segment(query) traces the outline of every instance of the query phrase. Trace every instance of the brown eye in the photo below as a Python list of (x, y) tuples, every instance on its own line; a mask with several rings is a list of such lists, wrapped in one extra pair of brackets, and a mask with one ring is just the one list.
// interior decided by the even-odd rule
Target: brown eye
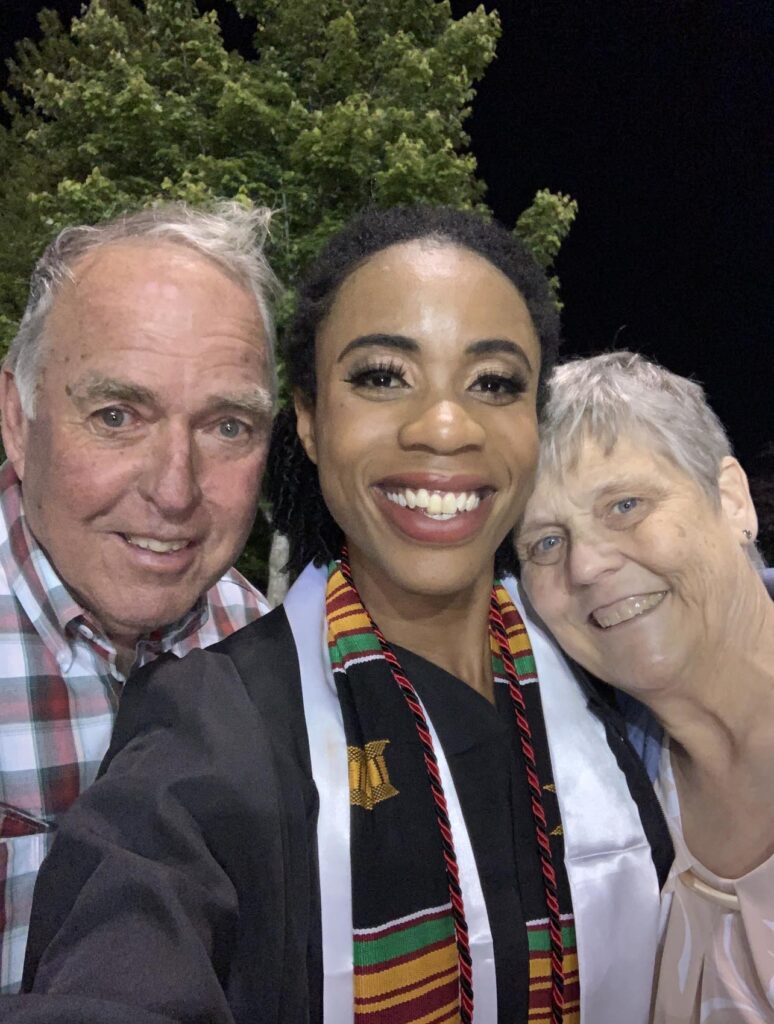
[(394, 389), (407, 386), (402, 366), (391, 362), (368, 365), (357, 368), (346, 378), (346, 382), (357, 388), (366, 389)]

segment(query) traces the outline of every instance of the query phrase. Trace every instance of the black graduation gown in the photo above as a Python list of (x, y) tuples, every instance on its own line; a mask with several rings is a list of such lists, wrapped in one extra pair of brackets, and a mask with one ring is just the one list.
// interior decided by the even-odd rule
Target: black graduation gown
[[(23, 987), (34, 995), (0, 998), (0, 1021), (24, 1024), (318, 1024), (322, 1021), (322, 963), (319, 880), (316, 849), (317, 794), (312, 778), (296, 651), (284, 611), (279, 608), (212, 648), (191, 653), (182, 661), (168, 655), (143, 669), (125, 687), (111, 745), (96, 782), (65, 815), (36, 887)], [(610, 741), (640, 809), (661, 881), (671, 862), (670, 840), (656, 798), (613, 710), (590, 688), (590, 702), (605, 723)]]

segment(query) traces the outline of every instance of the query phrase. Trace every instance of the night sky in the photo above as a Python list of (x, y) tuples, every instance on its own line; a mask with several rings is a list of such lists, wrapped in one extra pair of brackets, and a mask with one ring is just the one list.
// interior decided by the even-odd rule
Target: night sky
[[(470, 130), (489, 202), (498, 217), (509, 227), (540, 186), (571, 193), (579, 201), (580, 214), (559, 259), (567, 353), (585, 354), (616, 345), (653, 355), (670, 368), (703, 381), (747, 469), (764, 471), (761, 453), (774, 437), (770, 395), (774, 349), (769, 340), (771, 313), (771, 147), (773, 4), (740, 0), (656, 0), (593, 2), (546, 0), (498, 0), (504, 29), (496, 60), (479, 88)], [(65, 16), (78, 12), (81, 0), (0, 0), (0, 56), (11, 55), (14, 39), (36, 32), (35, 14), (42, 6), (56, 6)], [(238, 20), (222, 19), (228, 45), (240, 46)], [(452, 0), (458, 16), (476, 4)], [(774, 472), (772, 456), (764, 469)]]

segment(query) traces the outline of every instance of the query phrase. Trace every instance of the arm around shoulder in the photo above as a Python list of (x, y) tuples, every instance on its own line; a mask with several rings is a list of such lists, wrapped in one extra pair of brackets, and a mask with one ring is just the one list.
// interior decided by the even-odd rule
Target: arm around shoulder
[[(281, 927), (283, 916), (280, 805), (268, 735), (229, 657), (198, 650), (180, 660), (168, 656), (142, 670), (126, 686), (109, 752), (99, 778), (64, 818), (36, 888), (24, 980), (24, 991), (96, 998), (118, 1007), (127, 1006), (189, 1024), (230, 1024), (234, 1019), (229, 991), (250, 985), (234, 969), (234, 952), (243, 931), (241, 893), (250, 892), (250, 903), (258, 905), (266, 928)], [(274, 1020), (268, 1004), (266, 1021)]]

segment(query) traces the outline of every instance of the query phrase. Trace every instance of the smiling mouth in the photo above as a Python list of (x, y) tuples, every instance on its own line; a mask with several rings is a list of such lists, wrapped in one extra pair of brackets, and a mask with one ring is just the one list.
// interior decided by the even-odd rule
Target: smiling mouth
[(638, 617), (658, 606), (666, 596), (667, 590), (648, 594), (630, 596), (614, 603), (595, 610), (590, 614), (590, 618), (595, 625), (603, 629), (607, 629)]
[(186, 539), (164, 541), (153, 538), (134, 535), (121, 534), (124, 540), (131, 545), (154, 553), (163, 554), (176, 552), (181, 550), (189, 545), (190, 541)]
[(391, 487), (389, 490), (383, 488), (382, 490), (387, 500), (401, 507), (416, 511), (430, 519), (437, 521), (447, 521), (476, 510), (488, 492), (484, 490), (454, 492), (450, 491)]

